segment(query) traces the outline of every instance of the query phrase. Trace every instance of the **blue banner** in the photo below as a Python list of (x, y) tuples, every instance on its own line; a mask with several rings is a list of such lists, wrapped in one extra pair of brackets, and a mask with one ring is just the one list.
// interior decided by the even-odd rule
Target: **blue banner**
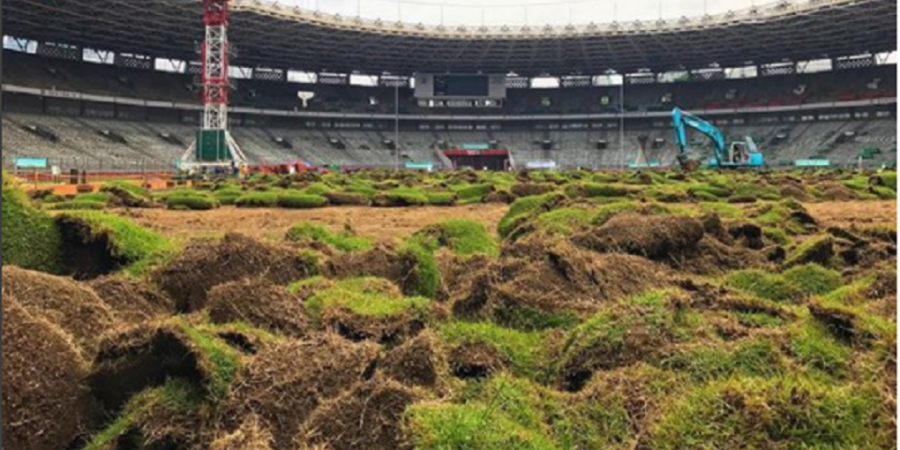
[(16, 166), (24, 168), (45, 168), (49, 165), (46, 158), (33, 158), (21, 157), (16, 159)]

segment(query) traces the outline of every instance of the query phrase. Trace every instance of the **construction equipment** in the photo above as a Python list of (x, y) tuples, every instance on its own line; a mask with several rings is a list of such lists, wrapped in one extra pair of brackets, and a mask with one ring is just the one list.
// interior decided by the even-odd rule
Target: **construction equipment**
[(755, 143), (751, 137), (746, 136), (743, 141), (736, 141), (728, 145), (722, 132), (712, 124), (700, 118), (683, 111), (675, 107), (672, 112), (673, 123), (676, 131), (676, 141), (680, 150), (678, 157), (679, 164), (686, 170), (692, 170), (700, 164), (700, 160), (690, 158), (687, 138), (686, 127), (694, 129), (705, 135), (712, 141), (714, 149), (714, 155), (708, 162), (709, 167), (729, 168), (763, 167), (763, 155), (759, 152)]

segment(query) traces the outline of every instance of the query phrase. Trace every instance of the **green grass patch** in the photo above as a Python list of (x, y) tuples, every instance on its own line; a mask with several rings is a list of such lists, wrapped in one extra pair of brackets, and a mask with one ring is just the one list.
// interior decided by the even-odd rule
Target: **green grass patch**
[(829, 386), (809, 379), (793, 377), (763, 379), (752, 377), (740, 377), (693, 387), (687, 395), (672, 404), (652, 428), (647, 440), (648, 448), (663, 450), (688, 449), (738, 449), (767, 448), (832, 450), (845, 449), (872, 449), (889, 448), (893, 443), (893, 430), (886, 431), (882, 428), (891, 413), (884, 412), (877, 393), (870, 389), (855, 385)]
[(529, 332), (507, 328), (488, 322), (450, 322), (439, 325), (438, 331), (444, 341), (450, 345), (477, 344), (486, 344), (494, 347), (502, 353), (510, 362), (512, 372), (517, 375), (532, 378), (539, 378), (546, 361), (546, 355), (543, 335), (538, 332)]
[(851, 349), (837, 341), (823, 325), (813, 320), (806, 320), (791, 327), (790, 334), (789, 348), (792, 354), (803, 363), (813, 368), (837, 377), (841, 377), (845, 375), (852, 356)]
[(62, 237), (52, 218), (45, 212), (35, 207), (22, 190), (4, 170), (2, 176), (2, 261), (3, 265), (15, 265), (23, 268), (53, 273), (59, 273), (62, 269)]
[(841, 275), (836, 271), (822, 267), (821, 265), (813, 263), (793, 267), (783, 272), (783, 276), (787, 282), (796, 286), (808, 294), (815, 295), (827, 294), (841, 287), (842, 283)]
[(502, 217), (498, 225), (498, 231), (501, 237), (505, 237), (519, 224), (533, 214), (539, 211), (548, 209), (550, 205), (558, 203), (561, 199), (561, 195), (554, 193), (544, 195), (523, 197), (517, 199), (511, 204), (509, 209), (506, 214)]
[(804, 295), (799, 287), (785, 279), (781, 274), (774, 274), (760, 270), (754, 269), (748, 270), (742, 270), (733, 272), (726, 277), (725, 282), (726, 285), (737, 289), (760, 298), (780, 302), (790, 302), (799, 300)]
[(392, 292), (397, 289), (392, 282), (380, 278), (368, 277), (341, 279), (327, 288), (319, 291), (305, 301), (305, 306), (307, 310), (314, 319), (318, 320), (326, 309), (334, 307), (344, 308), (358, 315), (380, 318), (394, 316), (407, 313), (415, 317), (424, 317), (427, 313), (427, 308), (430, 302), (427, 298), (419, 297), (406, 297)]
[(216, 197), (206, 192), (198, 191), (183, 191), (165, 197), (165, 202), (168, 209), (181, 210), (210, 210), (218, 207), (220, 203)]
[(183, 320), (178, 320), (178, 325), (192, 343), (198, 347), (202, 356), (200, 363), (207, 369), (209, 378), (206, 390), (211, 397), (216, 400), (223, 400), (227, 395), (240, 367), (240, 353), (216, 335), (189, 324)]
[(779, 351), (777, 345), (765, 338), (750, 338), (730, 345), (726, 344), (715, 344), (692, 347), (671, 356), (662, 361), (661, 365), (665, 368), (679, 372), (685, 373), (695, 382), (705, 382), (716, 379), (726, 378), (736, 374), (747, 376), (769, 377), (784, 373), (786, 368), (783, 356)]
[(427, 199), (427, 203), (430, 205), (439, 206), (447, 206), (455, 204), (457, 199), (456, 194), (449, 192), (424, 192)]
[(400, 248), (400, 255), (415, 262), (404, 287), (408, 294), (432, 298), (436, 297), (441, 287), (442, 277), (435, 254), (439, 244), (437, 239), (431, 236), (416, 234), (407, 239)]
[(552, 235), (568, 235), (589, 225), (595, 212), (582, 208), (568, 207), (566, 208), (558, 208), (548, 212), (540, 214), (534, 222), (540, 232)]
[(174, 254), (176, 249), (173, 243), (157, 233), (139, 225), (127, 218), (100, 212), (86, 211), (64, 213), (56, 217), (56, 222), (63, 226), (87, 227), (89, 235), (84, 237), (95, 238), (105, 236), (109, 243), (109, 251), (114, 257), (123, 259), (128, 262), (123, 271), (128, 275), (137, 276), (145, 274), (153, 267), (162, 262)]
[(107, 204), (106, 202), (102, 202), (86, 200), (73, 200), (69, 201), (63, 201), (47, 205), (47, 209), (60, 211), (61, 210), (71, 211), (88, 210), (98, 211), (106, 208)]
[(479, 255), (494, 257), (499, 254), (499, 245), (482, 223), (467, 219), (450, 219), (426, 228), (422, 232), (437, 240), (437, 245), (450, 249), (454, 254), (465, 257)]
[(278, 192), (272, 191), (254, 191), (252, 192), (246, 192), (235, 200), (235, 205), (239, 207), (275, 207), (278, 203)]
[(286, 239), (293, 242), (307, 243), (318, 242), (324, 243), (342, 252), (349, 252), (364, 251), (369, 249), (373, 246), (373, 242), (369, 239), (357, 236), (347, 231), (338, 233), (332, 232), (323, 226), (308, 222), (301, 222), (292, 226), (287, 233)]
[(303, 209), (318, 208), (326, 205), (328, 202), (327, 198), (319, 195), (306, 194), (295, 191), (287, 191), (277, 196), (277, 205), (282, 208), (299, 209)]
[(493, 184), (484, 183), (482, 184), (460, 185), (454, 185), (450, 188), (455, 191), (458, 197), (459, 204), (463, 204), (478, 203), (482, 201), (485, 196), (493, 190)]

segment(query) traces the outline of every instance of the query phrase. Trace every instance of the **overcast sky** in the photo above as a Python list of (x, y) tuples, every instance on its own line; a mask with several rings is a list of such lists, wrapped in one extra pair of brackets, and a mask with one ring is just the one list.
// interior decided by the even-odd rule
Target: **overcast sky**
[(489, 26), (512, 25), (579, 24), (637, 20), (654, 20), (658, 18), (678, 18), (682, 16), (698, 16), (707, 12), (712, 14), (749, 8), (753, 5), (765, 5), (772, 0), (605, 0), (597, 1), (579, 0), (276, 0), (279, 4), (296, 6), (349, 16), (361, 16), (366, 18), (429, 24), (440, 24), (451, 25), (461, 24), (478, 26), (483, 24)]

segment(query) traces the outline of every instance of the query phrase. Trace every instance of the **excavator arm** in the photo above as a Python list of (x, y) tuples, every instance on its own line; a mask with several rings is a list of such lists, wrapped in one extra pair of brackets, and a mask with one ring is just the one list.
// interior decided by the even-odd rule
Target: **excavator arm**
[(725, 138), (721, 131), (709, 122), (685, 112), (678, 108), (674, 108), (672, 112), (672, 117), (674, 126), (676, 133), (676, 141), (680, 151), (679, 156), (679, 161), (683, 167), (688, 159), (689, 145), (687, 141), (687, 135), (686, 128), (691, 128), (696, 130), (708, 137), (713, 142), (714, 148), (714, 155), (717, 165), (720, 165), (726, 151), (726, 143)]

